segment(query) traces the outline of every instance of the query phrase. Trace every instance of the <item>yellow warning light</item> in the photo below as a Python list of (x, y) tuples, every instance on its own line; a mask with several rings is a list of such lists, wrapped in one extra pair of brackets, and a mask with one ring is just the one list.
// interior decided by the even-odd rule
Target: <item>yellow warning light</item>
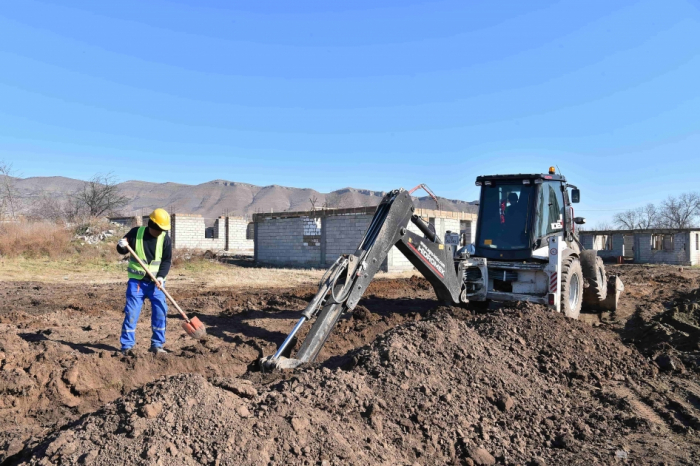
[(556, 172), (555, 167), (550, 167), (549, 170), (549, 174), (555, 174)]

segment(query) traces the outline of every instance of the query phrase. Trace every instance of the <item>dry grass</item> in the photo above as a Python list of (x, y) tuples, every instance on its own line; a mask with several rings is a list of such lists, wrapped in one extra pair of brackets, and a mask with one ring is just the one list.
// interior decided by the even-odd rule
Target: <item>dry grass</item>
[[(174, 288), (185, 285), (193, 285), (208, 288), (226, 287), (237, 288), (287, 288), (304, 285), (316, 285), (325, 271), (317, 269), (291, 269), (233, 265), (206, 259), (200, 253), (177, 261), (173, 266), (168, 276), (168, 285)], [(105, 258), (96, 253), (87, 259), (76, 253), (59, 258), (39, 257), (32, 258), (20, 257), (0, 259), (0, 278), (5, 281), (34, 281), (55, 283), (66, 282), (78, 282), (96, 284), (126, 282), (126, 262), (114, 251), (114, 244), (103, 244), (89, 247), (102, 252)], [(404, 273), (378, 273), (376, 279), (407, 277), (417, 272)]]
[[(114, 236), (97, 244), (86, 244), (80, 240), (73, 240), (75, 228), (69, 230), (63, 226), (50, 223), (28, 222), (0, 225), (0, 280), (17, 281), (110, 283), (126, 281), (126, 257), (116, 253), (116, 243), (127, 231), (118, 230)], [(201, 251), (183, 250), (173, 250), (173, 266), (167, 280), (169, 285), (175, 287), (181, 284), (192, 284), (205, 287), (264, 288), (284, 288), (317, 284), (326, 270), (314, 269), (291, 269), (233, 265), (205, 258)], [(88, 226), (93, 232), (117, 228), (112, 225), (95, 225), (78, 226), (78, 233), (82, 234)], [(376, 278), (389, 278), (409, 276), (413, 273), (393, 274), (379, 273)]]
[(12, 258), (18, 257), (35, 258), (44, 257), (57, 258), (62, 256), (69, 252), (72, 233), (64, 225), (47, 222), (31, 222), (23, 221), (0, 224), (0, 256)]

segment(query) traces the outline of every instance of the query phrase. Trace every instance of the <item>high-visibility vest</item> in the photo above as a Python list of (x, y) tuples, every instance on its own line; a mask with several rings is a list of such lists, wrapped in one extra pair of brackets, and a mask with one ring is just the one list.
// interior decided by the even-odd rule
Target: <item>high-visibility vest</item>
[[(159, 270), (161, 263), (166, 232), (162, 232), (158, 237), (156, 247), (154, 260), (147, 264), (150, 271), (155, 276)], [(146, 272), (134, 258), (131, 256), (128, 265), (128, 277), (131, 278), (141, 280), (146, 276)], [(143, 238), (147, 227), (140, 227), (137, 231), (135, 246), (134, 250), (139, 258), (146, 264), (147, 260), (143, 245)]]

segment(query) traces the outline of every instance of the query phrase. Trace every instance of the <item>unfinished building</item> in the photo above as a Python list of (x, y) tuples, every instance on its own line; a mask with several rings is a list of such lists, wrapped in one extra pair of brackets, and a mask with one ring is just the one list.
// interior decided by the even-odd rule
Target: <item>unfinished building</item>
[[(254, 215), (254, 253), (256, 262), (276, 266), (296, 266), (325, 268), (332, 264), (341, 255), (355, 252), (374, 215), (376, 207), (358, 207), (360, 208), (333, 209), (298, 212), (262, 213)], [(477, 214), (417, 209), (415, 213), (433, 226), (440, 237), (444, 240), (448, 232), (461, 233), (461, 244), (469, 243), (474, 240)], [(394, 246), (380, 270), (393, 272), (411, 270), (412, 265)], [(410, 222), (408, 229), (418, 234), (422, 233)]]
[(219, 251), (253, 250), (252, 236), (248, 226), (249, 222), (245, 218), (222, 216), (214, 220), (213, 227), (207, 227), (204, 219), (201, 215), (187, 214), (174, 214), (171, 216), (172, 226), (171, 234), (174, 249), (191, 249)]
[[(253, 224), (246, 219), (242, 217), (223, 216), (213, 219), (206, 219), (200, 215), (176, 213), (171, 215), (171, 228), (170, 235), (175, 249), (191, 249), (217, 252), (226, 251), (253, 251)], [(149, 216), (130, 216), (128, 217), (109, 217), (110, 221), (130, 228), (148, 224)], [(209, 227), (206, 221), (209, 220)]]
[(604, 259), (637, 263), (647, 263), (668, 264), (689, 266), (700, 265), (700, 228), (692, 229), (660, 229), (638, 230), (617, 230), (583, 231), (580, 235), (583, 246), (587, 249), (594, 249), (598, 251), (598, 255)]

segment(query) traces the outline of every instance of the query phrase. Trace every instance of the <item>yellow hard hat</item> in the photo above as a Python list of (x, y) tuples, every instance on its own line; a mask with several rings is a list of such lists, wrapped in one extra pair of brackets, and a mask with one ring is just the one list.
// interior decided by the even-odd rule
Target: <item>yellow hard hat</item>
[(163, 230), (167, 231), (171, 229), (171, 225), (170, 216), (166, 210), (161, 208), (156, 208), (151, 214), (149, 218), (159, 227)]

